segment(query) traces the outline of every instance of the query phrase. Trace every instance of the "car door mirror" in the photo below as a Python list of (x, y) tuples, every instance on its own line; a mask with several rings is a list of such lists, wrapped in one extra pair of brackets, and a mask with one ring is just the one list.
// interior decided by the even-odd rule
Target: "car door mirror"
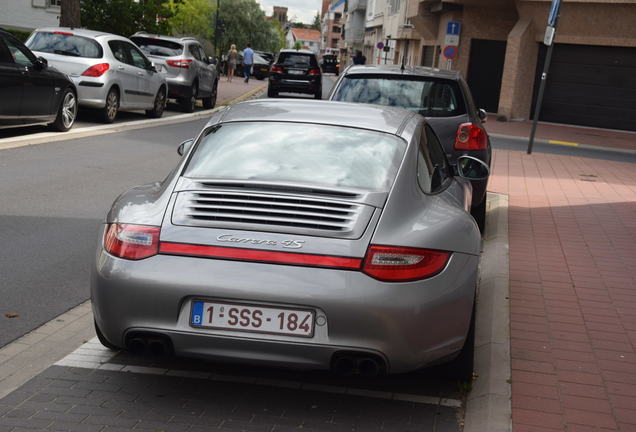
[(217, 59), (213, 57), (207, 57), (208, 61), (208, 65), (209, 64), (216, 66), (217, 64)]
[(194, 139), (189, 139), (184, 141), (178, 146), (177, 153), (181, 156), (182, 156), (189, 151), (190, 148), (194, 142)]
[(482, 180), (488, 178), (490, 171), (488, 165), (479, 159), (469, 156), (464, 155), (459, 157), (457, 160), (456, 171), (457, 176), (470, 180)]
[(48, 66), (48, 62), (45, 58), (41, 57), (38, 57), (35, 62), (35, 65), (36, 69), (41, 70), (46, 69)]
[(487, 120), (487, 114), (485, 110), (483, 109), (479, 109), (478, 112), (478, 117), (479, 117), (481, 121), (485, 123)]

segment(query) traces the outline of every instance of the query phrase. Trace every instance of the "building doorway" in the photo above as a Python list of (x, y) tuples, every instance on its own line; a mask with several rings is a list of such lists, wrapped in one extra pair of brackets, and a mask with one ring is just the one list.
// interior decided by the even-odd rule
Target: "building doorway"
[(506, 48), (506, 41), (492, 40), (472, 39), (471, 42), (467, 81), (470, 88), (477, 107), (485, 109), (487, 112), (496, 113), (498, 109), (504, 65)]

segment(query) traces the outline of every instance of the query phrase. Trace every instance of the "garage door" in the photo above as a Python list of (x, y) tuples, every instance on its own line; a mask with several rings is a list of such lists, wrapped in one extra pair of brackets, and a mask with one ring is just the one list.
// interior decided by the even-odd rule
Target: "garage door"
[[(636, 131), (636, 48), (556, 44), (554, 50), (543, 103), (540, 119), (545, 121), (605, 128)], [(537, 73), (537, 78), (541, 73), (547, 48), (541, 43)], [(538, 78), (535, 83), (535, 99), (538, 89)]]

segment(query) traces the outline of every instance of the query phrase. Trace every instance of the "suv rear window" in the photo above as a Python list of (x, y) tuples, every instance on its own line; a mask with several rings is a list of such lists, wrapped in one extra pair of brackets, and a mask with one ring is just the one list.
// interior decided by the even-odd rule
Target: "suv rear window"
[(317, 62), (315, 56), (310, 54), (296, 53), (280, 53), (278, 59), (278, 63), (287, 66), (302, 66), (317, 67)]
[(153, 38), (141, 37), (131, 37), (130, 39), (146, 54), (148, 55), (164, 57), (172, 57), (181, 55), (183, 51), (183, 45), (176, 42)]
[(90, 58), (101, 58), (103, 55), (103, 50), (99, 43), (92, 39), (63, 32), (37, 32), (27, 41), (27, 46), (33, 51), (77, 57)]
[(396, 107), (416, 111), (424, 116), (433, 117), (447, 117), (465, 114), (466, 110), (464, 102), (459, 86), (455, 81), (428, 77), (409, 76), (371, 75), (348, 75), (344, 79), (331, 100), (346, 102), (365, 103)]

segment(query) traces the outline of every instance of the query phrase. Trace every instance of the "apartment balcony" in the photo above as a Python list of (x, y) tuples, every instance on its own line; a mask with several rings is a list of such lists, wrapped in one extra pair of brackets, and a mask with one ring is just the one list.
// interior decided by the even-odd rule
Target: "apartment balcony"
[(367, 0), (347, 0), (347, 12), (352, 13), (350, 12), (359, 11), (365, 11), (366, 9), (367, 4)]

